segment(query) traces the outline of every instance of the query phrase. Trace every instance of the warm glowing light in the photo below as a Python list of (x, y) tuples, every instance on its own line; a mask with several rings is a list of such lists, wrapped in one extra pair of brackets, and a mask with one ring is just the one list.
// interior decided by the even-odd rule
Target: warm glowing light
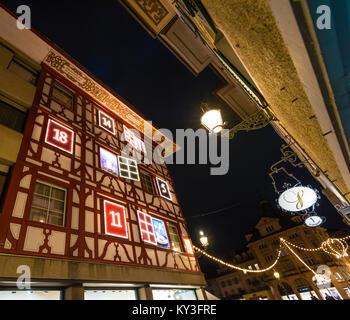
[(46, 143), (59, 149), (69, 153), (71, 154), (73, 153), (74, 141), (74, 131), (63, 125), (51, 119), (48, 120), (48, 121), (45, 138), (45, 143)]
[(200, 241), (203, 247), (207, 247), (209, 245), (208, 238), (206, 236), (202, 235), (200, 238)]
[[(282, 246), (289, 250), (301, 263), (315, 275), (317, 274), (313, 269), (306, 264), (303, 260), (291, 247), (297, 248), (297, 249), (310, 252), (321, 251), (321, 250), (338, 258), (342, 258), (349, 255), (347, 253), (348, 245), (345, 241), (350, 239), (350, 235), (345, 237), (336, 239), (332, 239), (330, 238), (323, 242), (320, 247), (311, 249), (301, 247), (289, 242), (281, 237), (280, 240), (280, 247), (278, 251), (277, 256), (274, 262), (268, 267), (264, 269), (259, 269), (255, 270), (242, 268), (232, 264), (230, 264), (209, 254), (205, 251), (193, 245), (194, 249), (208, 258), (225, 266), (229, 268), (242, 271), (244, 274), (248, 273), (260, 273), (268, 271), (274, 268), (280, 259)], [(279, 273), (275, 271), (274, 274), (275, 278), (280, 277)], [(199, 234), (203, 234), (202, 230)]]
[(275, 270), (274, 274), (273, 274), (276, 279), (280, 279), (280, 274), (276, 271)]
[(209, 258), (221, 264), (226, 266), (226, 267), (242, 271), (245, 273), (247, 272), (254, 273), (259, 273), (267, 271), (272, 269), (277, 263), (280, 257), (281, 252), (281, 248), (278, 252), (278, 254), (275, 261), (274, 260), (273, 264), (268, 267), (264, 269), (257, 270), (251, 269), (247, 269), (236, 266), (228, 263), (209, 254), (205, 251), (195, 246), (193, 246), (195, 250), (199, 252)]
[(172, 242), (172, 247), (174, 252), (178, 252), (179, 250), (176, 246), (175, 248), (175, 244), (176, 243)]
[(314, 274), (316, 275), (317, 273), (312, 269), (301, 259), (299, 255), (295, 253), (296, 252), (292, 250), (288, 245), (284, 239), (282, 239), (282, 243), (289, 249), (300, 262)]
[(201, 118), (201, 122), (204, 127), (211, 133), (219, 133), (223, 128), (223, 122), (221, 114), (221, 111), (218, 109), (214, 109), (206, 112), (204, 114)]

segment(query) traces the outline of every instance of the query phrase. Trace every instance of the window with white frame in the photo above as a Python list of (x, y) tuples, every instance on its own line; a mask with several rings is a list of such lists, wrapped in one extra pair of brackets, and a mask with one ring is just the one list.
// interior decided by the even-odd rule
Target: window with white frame
[(30, 218), (33, 221), (55, 225), (62, 226), (64, 225), (65, 211), (66, 206), (67, 190), (47, 182), (37, 181), (35, 186), (33, 198), (31, 207)]
[(169, 236), (170, 238), (172, 249), (181, 252), (183, 252), (183, 249), (181, 239), (179, 235), (178, 230), (176, 226), (170, 223), (168, 223)]
[(139, 181), (139, 175), (137, 163), (135, 160), (126, 157), (120, 156), (118, 156), (119, 175), (121, 177), (133, 180)]

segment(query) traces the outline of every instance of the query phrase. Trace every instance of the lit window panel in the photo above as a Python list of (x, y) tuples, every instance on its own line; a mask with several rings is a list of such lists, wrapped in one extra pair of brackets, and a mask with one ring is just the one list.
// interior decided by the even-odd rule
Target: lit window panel
[(124, 135), (125, 141), (129, 143), (132, 147), (146, 154), (146, 150), (144, 142), (140, 139), (128, 128), (124, 125), (123, 124)]
[(139, 181), (139, 175), (137, 163), (135, 160), (126, 157), (120, 156), (118, 156), (119, 175), (121, 177), (137, 181)]
[(100, 128), (102, 128), (112, 134), (115, 135), (115, 123), (113, 118), (107, 115), (107, 114), (100, 110), (98, 110), (98, 124)]
[(103, 170), (115, 175), (119, 174), (118, 173), (117, 155), (116, 157), (116, 155), (108, 151), (101, 147), (100, 148), (100, 163), (101, 167)]
[(152, 217), (144, 212), (138, 211), (138, 218), (140, 231), (141, 237), (144, 242), (149, 243), (155, 245), (157, 245), (156, 237), (155, 234), (152, 221)]

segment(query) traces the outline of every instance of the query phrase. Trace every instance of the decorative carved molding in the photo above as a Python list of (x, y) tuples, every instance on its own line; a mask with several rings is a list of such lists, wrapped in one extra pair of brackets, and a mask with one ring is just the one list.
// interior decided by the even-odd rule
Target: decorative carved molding
[(142, 10), (154, 23), (154, 24), (158, 26), (161, 21), (167, 16), (169, 12), (161, 2), (162, 1), (156, 0), (136, 0), (135, 2)]
[(125, 104), (110, 93), (85, 73), (76, 67), (69, 61), (59, 53), (53, 50), (51, 50), (46, 57), (43, 62), (45, 64), (57, 72), (72, 83), (101, 104), (114, 112), (121, 118), (125, 120), (129, 124), (149, 136), (152, 140), (151, 130), (154, 136), (156, 132), (165, 139), (166, 143), (162, 142), (164, 147), (166, 144), (166, 154), (170, 154), (177, 150), (178, 146), (174, 144), (171, 140), (167, 138), (154, 127), (150, 130), (144, 130), (145, 126), (145, 120)]
[(167, 0), (119, 0), (131, 13), (146, 30), (151, 33), (152, 36), (155, 37), (165, 28), (167, 27), (172, 20), (176, 15), (174, 8), (170, 4)]

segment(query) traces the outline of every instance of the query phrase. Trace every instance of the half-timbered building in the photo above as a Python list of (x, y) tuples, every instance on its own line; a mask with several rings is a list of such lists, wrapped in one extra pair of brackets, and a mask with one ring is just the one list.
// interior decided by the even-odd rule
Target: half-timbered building
[[(65, 53), (34, 30), (18, 29), (15, 17), (5, 7), (0, 7), (0, 189), (1, 201), (0, 234), (0, 299), (23, 297), (23, 291), (32, 292), (32, 298), (97, 299), (203, 299), (205, 281), (195, 257), (183, 214), (166, 165), (153, 162), (146, 164), (140, 161), (153, 152), (158, 145), (151, 140), (152, 136), (159, 133), (155, 127), (145, 128), (145, 120), (142, 115)], [(177, 147), (164, 136), (165, 152), (173, 152)], [(133, 147), (133, 153), (124, 153), (126, 144)]]

